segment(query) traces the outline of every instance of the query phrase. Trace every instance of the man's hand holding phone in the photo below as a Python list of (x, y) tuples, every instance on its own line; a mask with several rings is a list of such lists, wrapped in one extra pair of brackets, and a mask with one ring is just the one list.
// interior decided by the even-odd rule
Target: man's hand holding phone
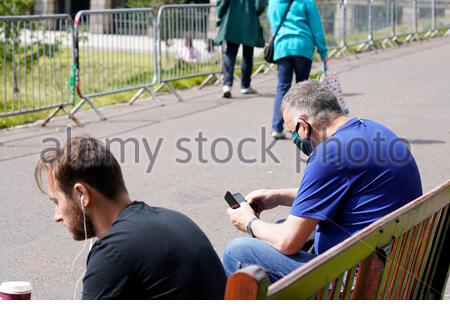
[(249, 232), (248, 227), (250, 220), (258, 219), (262, 211), (272, 209), (278, 206), (291, 206), (296, 194), (296, 189), (277, 189), (269, 190), (264, 189), (252, 191), (244, 198), (240, 193), (232, 194), (229, 192), (225, 195), (225, 199), (231, 207), (227, 211), (231, 221), (235, 227), (244, 232)]
[(230, 207), (227, 211), (231, 222), (237, 229), (243, 232), (247, 232), (247, 228), (250, 221), (258, 218), (258, 217), (255, 211), (259, 209), (255, 205), (253, 208), (247, 203), (245, 198), (239, 193), (232, 194), (229, 192), (227, 192), (224, 197), (226, 201)]
[(280, 205), (279, 198), (277, 190), (270, 190), (263, 189), (259, 190), (256, 190), (249, 193), (246, 197), (247, 202), (253, 207), (259, 208), (257, 213), (258, 217), (262, 211), (272, 209)]

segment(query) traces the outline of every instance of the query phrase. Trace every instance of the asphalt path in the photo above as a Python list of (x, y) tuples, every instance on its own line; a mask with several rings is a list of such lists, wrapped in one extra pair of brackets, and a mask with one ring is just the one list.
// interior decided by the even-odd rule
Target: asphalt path
[[(181, 211), (194, 220), (206, 233), (220, 256), (227, 242), (241, 235), (228, 221), (223, 194), (228, 190), (245, 194), (255, 189), (264, 188), (298, 187), (305, 167), (303, 162), (296, 161), (295, 146), (287, 139), (271, 145), (270, 126), (276, 82), (275, 72), (254, 77), (253, 86), (261, 93), (256, 96), (242, 96), (239, 92), (239, 84), (234, 84), (233, 99), (221, 99), (219, 86), (182, 92), (185, 101), (179, 102), (172, 96), (161, 96), (162, 106), (149, 99), (139, 100), (134, 106), (116, 105), (104, 109), (108, 121), (100, 121), (92, 110), (78, 113), (79, 120), (85, 124), (83, 128), (71, 128), (71, 134), (88, 133), (103, 140), (119, 138), (127, 142), (122, 149), (117, 142), (111, 144), (113, 151), (122, 164), (125, 180), (132, 198), (145, 201), (152, 205), (167, 207)], [(330, 63), (330, 67), (339, 73), (346, 100), (352, 115), (381, 122), (411, 143), (411, 147), (420, 169), (424, 191), (428, 191), (450, 178), (450, 85), (450, 37), (387, 50), (347, 57)], [(65, 142), (69, 121), (62, 117), (53, 120), (46, 128), (32, 125), (0, 132), (0, 264), (0, 281), (25, 280), (33, 282), (35, 299), (71, 299), (74, 292), (74, 284), (84, 270), (86, 254), (82, 255), (75, 264), (74, 273), (70, 272), (71, 263), (83, 246), (83, 242), (75, 242), (64, 227), (53, 222), (53, 205), (36, 187), (34, 180), (34, 166), (43, 150)], [(277, 209), (263, 214), (270, 221), (286, 217), (288, 209)]]

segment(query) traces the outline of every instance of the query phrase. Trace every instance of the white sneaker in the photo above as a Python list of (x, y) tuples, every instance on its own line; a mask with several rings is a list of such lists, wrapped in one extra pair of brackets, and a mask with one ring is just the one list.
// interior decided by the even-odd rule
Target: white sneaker
[(241, 89), (241, 93), (245, 95), (248, 94), (258, 94), (258, 93), (254, 88), (251, 87), (247, 88)]
[(285, 133), (283, 132), (281, 132), (273, 131), (272, 134), (271, 134), (274, 139), (285, 139), (286, 137)]
[(223, 88), (223, 93), (222, 97), (225, 98), (231, 98), (231, 87), (227, 85), (224, 85)]

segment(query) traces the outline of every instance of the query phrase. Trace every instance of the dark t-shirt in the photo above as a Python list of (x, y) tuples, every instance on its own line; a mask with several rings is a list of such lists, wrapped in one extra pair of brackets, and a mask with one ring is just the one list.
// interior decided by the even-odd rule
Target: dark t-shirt
[(142, 202), (133, 202), (121, 211), (117, 217), (107, 235), (97, 241), (89, 254), (87, 261), (87, 270), (83, 282), (83, 299), (222, 299), (224, 295), (226, 277), (221, 262), (205, 234), (187, 217), (177, 212), (168, 209), (152, 207)]

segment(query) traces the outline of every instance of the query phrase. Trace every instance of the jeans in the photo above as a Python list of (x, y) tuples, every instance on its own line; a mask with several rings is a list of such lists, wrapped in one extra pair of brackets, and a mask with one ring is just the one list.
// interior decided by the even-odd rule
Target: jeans
[(278, 280), (301, 266), (315, 257), (315, 255), (303, 251), (299, 251), (297, 254), (288, 256), (283, 254), (262, 240), (247, 237), (245, 238), (238, 238), (229, 243), (224, 249), (223, 260), (224, 268), (227, 276), (239, 269), (251, 265), (257, 265), (264, 269), (272, 283)]
[(312, 61), (307, 58), (299, 56), (289, 56), (276, 61), (278, 68), (278, 81), (276, 95), (273, 110), (272, 131), (281, 132), (283, 131), (283, 126), (284, 122), (280, 112), (282, 99), (291, 87), (293, 74), (295, 70), (296, 82), (297, 83), (308, 79), (310, 74)]
[[(240, 45), (238, 44), (227, 41), (226, 44), (226, 49), (223, 58), (224, 85), (233, 86), (233, 80), (234, 70), (236, 58), (238, 51)], [(253, 66), (253, 49), (255, 48), (243, 45), (243, 59), (241, 69), (241, 88), (246, 89), (250, 87), (251, 77)]]

